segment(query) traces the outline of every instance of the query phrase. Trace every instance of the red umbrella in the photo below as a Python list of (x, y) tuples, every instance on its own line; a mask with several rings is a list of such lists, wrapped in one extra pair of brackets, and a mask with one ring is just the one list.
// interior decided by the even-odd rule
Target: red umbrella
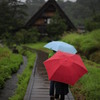
[(57, 52), (50, 58), (45, 61), (44, 62), (45, 67), (47, 71), (49, 80), (57, 81), (59, 82), (66, 83), (72, 85), (74, 85), (84, 74), (88, 72), (81, 58), (78, 54), (72, 54), (66, 53), (59, 51)]

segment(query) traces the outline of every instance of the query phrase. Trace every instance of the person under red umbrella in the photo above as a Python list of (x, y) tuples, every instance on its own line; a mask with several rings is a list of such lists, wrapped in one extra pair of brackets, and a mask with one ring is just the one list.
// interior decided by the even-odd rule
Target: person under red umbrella
[[(67, 86), (62, 85), (62, 84), (66, 84), (73, 85), (85, 74), (88, 72), (88, 71), (83, 62), (80, 56), (81, 55), (75, 54), (67, 53), (59, 51), (57, 51), (54, 55), (45, 61), (44, 62), (45, 67), (47, 71), (48, 77), (49, 80), (52, 81), (56, 81), (55, 88), (56, 86), (56, 93), (58, 96), (58, 98), (60, 94), (62, 98), (60, 98), (60, 100), (64, 100), (64, 96), (68, 93), (68, 91), (64, 93), (60, 92), (57, 91), (64, 91), (65, 86), (66, 87), (69, 87), (66, 85)], [(65, 89), (68, 90), (68, 89), (69, 88)], [(63, 87), (61, 86), (64, 86), (64, 88)], [(59, 90), (60, 89), (62, 90)]]
[(55, 82), (56, 95), (55, 96), (56, 100), (65, 100), (65, 95), (67, 95), (69, 93), (68, 84), (67, 84), (60, 82)]
[[(59, 82), (54, 81), (50, 81), (50, 100), (55, 100), (53, 99), (59, 100), (64, 100), (65, 99), (65, 95), (67, 95), (69, 91), (68, 86), (68, 84), (66, 84)], [(57, 51), (52, 50), (54, 51), (50, 53), (48, 57), (49, 58), (53, 56), (56, 52)], [(54, 91), (55, 89), (55, 93), (54, 95)], [(59, 99), (59, 98), (60, 98), (61, 99)]]
[[(50, 92), (49, 90), (50, 94), (49, 92), (50, 96), (50, 100), (54, 100), (55, 97), (54, 94), (55, 82), (56, 81), (50, 81)], [(50, 54), (49, 52), (48, 58), (52, 57), (52, 56), (57, 52), (53, 50)]]
[(53, 56), (45, 61), (44, 62), (45, 67), (48, 75), (48, 79), (51, 80), (60, 82), (65, 83), (70, 85), (74, 85), (79, 79), (87, 73), (88, 73), (88, 71), (83, 62), (80, 56), (81, 55), (75, 54), (66, 53), (59, 51), (57, 51)]

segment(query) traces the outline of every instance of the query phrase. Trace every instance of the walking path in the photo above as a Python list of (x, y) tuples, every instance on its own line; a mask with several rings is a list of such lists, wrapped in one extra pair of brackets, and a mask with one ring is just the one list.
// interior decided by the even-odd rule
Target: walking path
[[(42, 51), (37, 51), (37, 56), (33, 71), (32, 72), (32, 73), (29, 83), (26, 93), (25, 98), (24, 96), (24, 100), (50, 100), (49, 95), (49, 83), (47, 74), (45, 68), (43, 64), (43, 61), (47, 59), (48, 55), (48, 54)], [(67, 95), (65, 100), (74, 100), (73, 96), (72, 95), (70, 91), (68, 94), (69, 95)]]

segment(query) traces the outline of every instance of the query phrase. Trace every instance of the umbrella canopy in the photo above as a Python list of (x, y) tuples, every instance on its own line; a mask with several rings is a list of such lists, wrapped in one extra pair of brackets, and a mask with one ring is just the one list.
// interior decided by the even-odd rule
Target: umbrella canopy
[(60, 82), (68, 84), (73, 85), (86, 73), (88, 72), (81, 58), (78, 54), (72, 54), (66, 53), (59, 51), (56, 53), (50, 58), (45, 61), (44, 62), (45, 67), (47, 71), (49, 80), (57, 81)]
[(60, 41), (53, 41), (48, 43), (43, 47), (56, 51), (60, 50), (61, 51), (70, 53), (74, 54), (78, 52), (77, 51), (74, 46), (64, 42)]

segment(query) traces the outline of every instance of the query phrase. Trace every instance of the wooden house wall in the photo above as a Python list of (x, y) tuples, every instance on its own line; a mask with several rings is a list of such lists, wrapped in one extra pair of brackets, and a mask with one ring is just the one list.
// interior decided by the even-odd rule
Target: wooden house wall
[(43, 25), (44, 24), (44, 20), (45, 19), (41, 18), (37, 20), (36, 21), (33, 25), (33, 26), (36, 25), (34, 26), (39, 25)]
[(45, 17), (49, 17), (47, 18), (54, 16), (54, 12), (47, 12), (42, 15)]
[(48, 18), (50, 18), (54, 16), (55, 12), (49, 12), (51, 11), (43, 13), (41, 17), (36, 20), (34, 24), (33, 22), (33, 27), (34, 25), (37, 26), (44, 25), (45, 24), (46, 26), (47, 22), (46, 22)]

